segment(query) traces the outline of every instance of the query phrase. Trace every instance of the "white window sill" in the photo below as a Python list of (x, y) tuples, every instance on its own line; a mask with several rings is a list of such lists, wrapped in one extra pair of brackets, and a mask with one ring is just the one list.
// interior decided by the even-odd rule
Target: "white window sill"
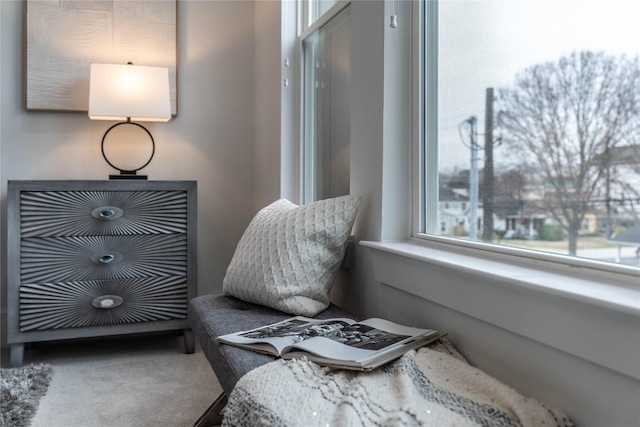
[[(418, 239), (405, 242), (379, 242), (361, 241), (360, 245), (406, 257), (423, 262), (457, 269), (475, 275), (481, 275), (492, 279), (505, 280), (514, 285), (573, 299), (587, 303), (606, 307), (613, 310), (625, 312), (640, 317), (640, 277), (608, 272), (604, 273), (575, 268), (573, 274), (565, 274), (554, 270), (552, 263), (532, 262), (528, 265), (505, 257), (491, 257), (484, 254), (471, 252), (461, 253), (461, 248), (451, 245), (426, 242)], [(605, 274), (609, 277), (603, 280), (598, 277)]]
[(533, 260), (433, 241), (414, 239), (404, 242), (379, 242), (361, 241), (361, 245), (371, 249), (373, 269), (378, 281), (567, 352), (640, 380), (640, 365), (636, 357), (640, 352), (640, 279), (634, 269), (615, 272), (610, 269), (592, 269), (580, 264), (571, 266), (538, 259)]

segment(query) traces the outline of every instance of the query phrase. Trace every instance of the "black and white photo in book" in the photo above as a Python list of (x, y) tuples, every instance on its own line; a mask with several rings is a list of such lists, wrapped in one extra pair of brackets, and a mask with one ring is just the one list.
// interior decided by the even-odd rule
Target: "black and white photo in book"
[(346, 322), (342, 321), (331, 321), (331, 323), (314, 324), (310, 324), (308, 320), (304, 320), (300, 318), (293, 318), (274, 324), (263, 327), (256, 330), (246, 332), (239, 335), (243, 337), (255, 339), (273, 338), (278, 337), (291, 339), (294, 342), (299, 342), (314, 336), (327, 336), (341, 328), (350, 325)]
[(351, 347), (372, 350), (378, 350), (410, 337), (406, 335), (401, 335), (383, 331), (366, 325), (358, 324), (350, 324), (344, 321), (332, 320), (316, 324), (310, 324), (304, 320), (294, 318), (289, 320), (244, 333), (239, 335), (247, 338), (260, 339), (279, 337), (288, 338), (295, 342), (300, 342), (312, 337), (317, 337), (321, 336)]
[(335, 331), (327, 337), (341, 343), (352, 347), (370, 350), (378, 350), (392, 345), (409, 337), (410, 336), (390, 333), (365, 325), (356, 324), (352, 325), (348, 325)]

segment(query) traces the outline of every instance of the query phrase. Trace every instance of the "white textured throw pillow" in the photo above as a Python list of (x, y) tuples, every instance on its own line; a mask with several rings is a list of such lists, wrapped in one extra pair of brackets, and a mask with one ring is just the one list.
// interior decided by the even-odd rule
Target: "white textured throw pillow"
[(239, 242), (223, 282), (224, 293), (246, 301), (270, 307), (294, 315), (314, 316), (329, 306), (329, 293), (338, 267), (343, 257), (345, 248), (361, 200), (359, 196), (350, 195), (315, 202), (307, 205), (299, 206), (285, 199), (280, 199), (258, 212), (245, 231)]

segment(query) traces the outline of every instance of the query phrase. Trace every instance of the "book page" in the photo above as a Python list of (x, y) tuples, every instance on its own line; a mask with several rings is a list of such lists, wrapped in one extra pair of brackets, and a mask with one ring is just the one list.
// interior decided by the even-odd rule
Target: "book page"
[(415, 336), (429, 334), (435, 332), (434, 330), (411, 327), (398, 324), (385, 319), (377, 318), (371, 318), (366, 320), (359, 322), (359, 324), (364, 325), (394, 334), (404, 335), (411, 336)]
[[(348, 359), (356, 360), (371, 356), (376, 352), (410, 339), (416, 335), (420, 335), (425, 331), (418, 329), (405, 327), (395, 324), (394, 328), (390, 327), (389, 322), (379, 319), (371, 319), (371, 320), (349, 325), (333, 328), (329, 333), (322, 336), (323, 340), (309, 340), (290, 345), (285, 351), (291, 348), (300, 349), (325, 357), (344, 360)], [(403, 334), (388, 332), (389, 328), (408, 333)], [(383, 326), (387, 329), (385, 330), (374, 327), (374, 325)], [(332, 326), (339, 326), (337, 323)]]
[[(226, 343), (239, 345), (246, 348), (250, 348), (255, 345), (260, 344), (267, 344), (273, 347), (275, 351), (273, 353), (279, 355), (283, 348), (310, 338), (329, 334), (336, 330), (355, 322), (353, 319), (344, 318), (323, 320), (297, 316), (283, 321), (257, 328), (252, 330), (239, 332), (218, 337), (218, 340)], [(264, 345), (258, 345), (255, 350), (265, 351)]]
[(337, 368), (361, 370), (365, 371), (373, 369), (402, 356), (406, 352), (423, 346), (432, 343), (446, 334), (435, 332), (433, 334), (421, 335), (416, 338), (408, 337), (389, 346), (376, 350), (371, 350), (348, 346), (332, 340), (328, 340), (324, 337), (318, 337), (290, 346), (283, 350), (282, 358), (289, 359), (304, 357), (321, 365)]
[[(283, 350), (284, 354), (301, 350), (330, 360), (343, 362), (360, 360), (371, 356), (377, 352), (374, 350), (352, 347), (326, 337), (315, 337), (299, 343), (294, 344)], [(310, 360), (314, 360), (311, 356)]]
[[(368, 320), (334, 329), (328, 334), (293, 344), (282, 350), (283, 354), (300, 351), (311, 353), (322, 358), (322, 362), (327, 363), (331, 360), (347, 365), (353, 362), (357, 365), (364, 365), (379, 359), (385, 359), (387, 355), (393, 355), (400, 354), (409, 349), (415, 347), (425, 340), (425, 336), (437, 335), (436, 331), (403, 326), (383, 319), (372, 318)], [(320, 360), (309, 356), (311, 360)]]

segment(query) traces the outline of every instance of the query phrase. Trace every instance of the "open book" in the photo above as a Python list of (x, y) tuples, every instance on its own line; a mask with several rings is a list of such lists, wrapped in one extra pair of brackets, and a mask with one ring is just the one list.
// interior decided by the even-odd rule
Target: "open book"
[(337, 368), (369, 371), (401, 356), (408, 351), (431, 343), (446, 335), (435, 330), (414, 328), (400, 325), (384, 319), (374, 318), (359, 322), (348, 318), (316, 319), (297, 316), (279, 322), (254, 329), (220, 336), (217, 340), (224, 343), (288, 359), (304, 357), (321, 365)]

